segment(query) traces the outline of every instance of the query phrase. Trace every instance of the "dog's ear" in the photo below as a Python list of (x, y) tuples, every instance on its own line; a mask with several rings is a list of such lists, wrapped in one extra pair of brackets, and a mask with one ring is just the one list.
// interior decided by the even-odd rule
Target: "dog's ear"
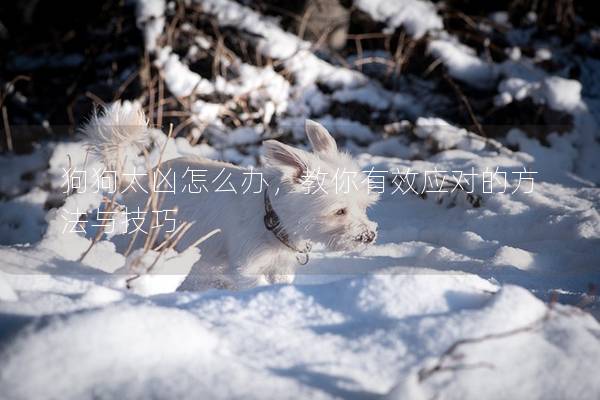
[(263, 143), (265, 160), (268, 165), (277, 168), (290, 171), (292, 176), (292, 180), (297, 183), (301, 181), (302, 177), (306, 174), (308, 167), (307, 153), (302, 150), (287, 145), (275, 140), (268, 140)]
[(314, 121), (307, 119), (305, 123), (305, 130), (313, 149), (315, 153), (329, 154), (333, 154), (337, 153), (337, 145), (335, 140), (327, 130), (327, 129), (320, 124)]

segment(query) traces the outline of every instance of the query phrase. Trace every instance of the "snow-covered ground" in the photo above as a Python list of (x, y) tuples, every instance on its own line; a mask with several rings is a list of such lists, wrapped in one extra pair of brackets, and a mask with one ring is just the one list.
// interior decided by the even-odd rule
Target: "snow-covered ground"
[[(514, 395), (530, 398), (595, 398), (600, 389), (596, 374), (600, 357), (600, 325), (589, 313), (578, 308), (554, 303), (552, 292), (559, 302), (584, 305), (597, 313), (597, 298), (584, 295), (588, 284), (600, 281), (598, 242), (600, 191), (582, 186), (567, 175), (552, 178), (563, 184), (537, 181), (532, 194), (488, 194), (479, 208), (457, 198), (454, 208), (415, 195), (387, 194), (371, 213), (380, 226), (378, 243), (361, 254), (316, 253), (310, 263), (298, 271), (297, 284), (257, 288), (243, 291), (176, 292), (141, 297), (124, 288), (127, 275), (112, 273), (126, 262), (106, 240), (97, 244), (82, 263), (76, 261), (89, 244), (89, 238), (62, 233), (60, 215), (50, 215), (46, 236), (35, 245), (1, 247), (0, 298), (1, 355), (0, 388), (4, 398), (136, 398), (140, 397), (281, 398), (366, 398), (387, 395), (391, 398), (504, 398)], [(155, 278), (162, 282), (145, 282), (150, 291), (174, 291), (198, 256), (194, 253), (165, 257), (164, 268)], [(482, 165), (494, 159), (456, 150), (436, 161), (438, 166)], [(14, 217), (15, 207), (30, 207), (27, 227), (42, 212), (40, 201), (30, 194), (1, 209)], [(365, 166), (403, 168), (406, 160), (366, 155), (359, 156)], [(94, 196), (75, 194), (68, 201), (94, 204)], [(73, 145), (58, 145), (56, 152), (60, 153)]]
[[(560, 304), (551, 308), (520, 287), (509, 285), (500, 288), (474, 275), (448, 274), (410, 275), (380, 274), (316, 286), (272, 286), (239, 293), (218, 292), (168, 294), (145, 299), (129, 295), (83, 278), (52, 273), (36, 277), (39, 291), (19, 290), (20, 302), (2, 302), (3, 339), (11, 344), (3, 350), (0, 384), (4, 398), (199, 398), (370, 398), (388, 394), (389, 398), (430, 398), (442, 392), (445, 398), (504, 398), (516, 394), (525, 398), (595, 398), (600, 389), (596, 374), (600, 350), (598, 346), (598, 324), (589, 314)], [(30, 290), (32, 276), (21, 281)]]
[[(295, 79), (293, 85), (270, 66), (254, 66), (238, 61), (240, 80), (207, 79), (190, 70), (181, 57), (159, 42), (167, 6), (163, 1), (139, 2), (138, 18), (156, 65), (164, 71), (166, 88), (178, 96), (221, 94), (245, 97), (260, 113), (261, 123), (229, 131), (223, 123), (225, 105), (196, 98), (191, 107), (195, 121), (212, 127), (210, 142), (194, 146), (183, 136), (170, 141), (160, 130), (150, 132), (154, 146), (148, 158), (156, 163), (165, 142), (163, 160), (192, 155), (251, 165), (256, 164), (271, 120), (291, 131), (293, 140), (304, 144), (303, 121), (310, 116), (322, 122), (358, 160), (364, 170), (388, 171), (380, 202), (369, 211), (380, 227), (377, 243), (361, 253), (332, 253), (316, 247), (309, 264), (298, 269), (295, 284), (267, 286), (240, 291), (175, 291), (202, 253), (202, 246), (180, 253), (167, 251), (153, 271), (126, 287), (131, 260), (116, 252), (113, 243), (103, 239), (89, 249), (93, 238), (63, 231), (66, 212), (97, 209), (103, 193), (73, 193), (58, 208), (46, 209), (60, 203), (65, 168), (87, 169), (90, 177), (99, 164), (85, 153), (84, 142), (54, 142), (27, 155), (1, 157), (0, 191), (8, 198), (0, 204), (0, 364), (0, 398), (368, 398), (413, 399), (600, 398), (600, 334), (600, 303), (596, 290), (600, 281), (600, 182), (597, 93), (589, 89), (600, 80), (600, 69), (589, 60), (581, 82), (543, 72), (526, 58), (492, 63), (441, 30), (443, 24), (431, 3), (419, 0), (397, 2), (403, 13), (383, 2), (358, 1), (356, 5), (391, 29), (402, 25), (413, 36), (433, 35), (428, 48), (455, 80), (495, 92), (495, 104), (506, 104), (526, 98), (574, 118), (569, 132), (549, 134), (544, 144), (515, 127), (501, 140), (486, 139), (435, 116), (427, 99), (402, 91), (391, 91), (359, 71), (329, 63), (310, 52), (310, 44), (281, 29), (275, 21), (232, 1), (205, 1), (200, 4), (222, 26), (234, 26), (255, 35), (258, 50), (282, 63)], [(464, 191), (429, 195), (424, 199), (398, 185), (395, 173), (435, 171), (446, 177), (476, 171), (472, 197)], [(413, 142), (400, 135), (383, 135), (380, 128), (326, 113), (332, 102), (361, 104), (400, 122), (402, 115), (413, 119)], [(534, 184), (517, 180), (522, 170), (535, 171)], [(494, 173), (493, 190), (484, 185), (482, 173)], [(141, 166), (144, 159), (133, 153), (127, 161)], [(149, 253), (149, 264), (157, 254)]]

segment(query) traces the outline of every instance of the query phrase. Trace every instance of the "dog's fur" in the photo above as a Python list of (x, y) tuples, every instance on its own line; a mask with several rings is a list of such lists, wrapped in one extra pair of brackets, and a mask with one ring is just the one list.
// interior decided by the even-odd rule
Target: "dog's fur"
[[(177, 220), (195, 222), (177, 247), (185, 248), (197, 238), (217, 228), (222, 231), (201, 245), (202, 259), (192, 272), (192, 277), (183, 285), (188, 287), (207, 286), (218, 286), (238, 288), (268, 283), (292, 281), (298, 264), (297, 253), (279, 240), (265, 225), (265, 193), (251, 193), (259, 186), (255, 186), (245, 194), (240, 193), (243, 180), (249, 178), (248, 170), (231, 164), (203, 159), (179, 158), (164, 163), (160, 170), (174, 172), (177, 178), (176, 195), (166, 195), (160, 209), (178, 208)], [(302, 248), (308, 242), (321, 243), (333, 250), (352, 251), (363, 248), (375, 239), (377, 224), (368, 219), (366, 209), (377, 200), (377, 193), (369, 193), (365, 177), (358, 166), (349, 155), (339, 152), (334, 139), (322, 125), (312, 121), (306, 121), (306, 133), (313, 149), (312, 153), (272, 140), (264, 141), (264, 168), (254, 170), (268, 182), (268, 197), (283, 229), (293, 247)], [(199, 193), (184, 193), (180, 190), (186, 182), (180, 180), (187, 168), (205, 171), (205, 178), (208, 184), (224, 170), (222, 178), (231, 174), (229, 180), (239, 193), (210, 191)], [(106, 123), (120, 123), (114, 115), (124, 112), (121, 107), (112, 105), (84, 129), (99, 154), (110, 148), (111, 135), (97, 135), (97, 126)], [(113, 130), (118, 137), (118, 147), (140, 142), (139, 130), (116, 126)], [(145, 204), (146, 198), (138, 194), (127, 195), (125, 201), (129, 208)], [(326, 178), (311, 187), (311, 193), (307, 193), (307, 177), (318, 170)], [(344, 179), (350, 179), (350, 184), (339, 190), (340, 181), (335, 182), (334, 175), (348, 171)], [(103, 154), (104, 159), (110, 160), (113, 154)], [(135, 108), (128, 112), (140, 114)], [(253, 179), (261, 178), (256, 174)]]

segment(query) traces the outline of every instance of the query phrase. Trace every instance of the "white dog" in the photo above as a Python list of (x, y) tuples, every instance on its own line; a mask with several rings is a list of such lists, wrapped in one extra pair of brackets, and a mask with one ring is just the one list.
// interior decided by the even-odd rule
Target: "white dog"
[[(177, 158), (164, 163), (160, 168), (165, 174), (173, 173), (176, 178), (176, 193), (163, 198), (160, 209), (177, 208), (177, 221), (195, 222), (177, 247), (185, 248), (196, 239), (215, 229), (220, 229), (221, 233), (212, 237), (201, 245), (202, 260), (194, 268), (183, 287), (214, 286), (238, 288), (261, 284), (293, 281), (295, 268), (307, 262), (312, 243), (321, 243), (333, 250), (353, 251), (361, 249), (375, 240), (377, 224), (367, 218), (366, 209), (377, 200), (377, 194), (369, 191), (367, 178), (349, 155), (339, 152), (334, 138), (318, 123), (307, 120), (305, 127), (307, 136), (313, 148), (312, 154), (271, 139), (264, 142), (264, 167), (253, 171), (232, 164), (197, 158)], [(138, 121), (146, 121), (139, 107), (126, 110), (117, 103), (93, 119), (84, 130), (90, 138), (94, 150), (107, 160), (114, 156), (115, 148), (121, 149), (136, 143), (142, 143)], [(145, 204), (147, 197), (139, 193), (125, 196), (125, 203), (129, 208)], [(240, 190), (252, 176), (256, 184), (262, 179), (262, 191), (257, 184), (245, 193)], [(190, 190), (190, 177), (196, 171), (197, 180), (195, 190)], [(104, 129), (102, 124), (123, 124)]]

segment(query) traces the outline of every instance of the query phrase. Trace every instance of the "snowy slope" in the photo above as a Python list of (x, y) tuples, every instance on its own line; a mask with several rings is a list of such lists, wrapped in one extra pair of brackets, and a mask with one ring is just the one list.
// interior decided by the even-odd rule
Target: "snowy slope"
[[(222, 292), (165, 294), (144, 299), (106, 286), (110, 280), (106, 275), (79, 276), (76, 265), (56, 261), (34, 275), (4, 278), (16, 289), (20, 300), (0, 302), (3, 344), (0, 388), (4, 398), (58, 397), (63, 398), (136, 398), (140, 397), (179, 398), (229, 398), (241, 396), (251, 398), (367, 398), (387, 394), (394, 398), (430, 398), (440, 392), (447, 398), (503, 398), (510, 396), (545, 398), (594, 398), (600, 391), (598, 381), (594, 378), (600, 354), (598, 323), (589, 315), (571, 307), (556, 305), (551, 309), (522, 288), (511, 286), (498, 287), (472, 275), (444, 274), (399, 275), (389, 272), (316, 286), (273, 286), (236, 293)], [(462, 339), (466, 341), (449, 354), (443, 355)]]
[[(551, 292), (558, 292), (559, 302), (580, 303), (597, 310), (594, 298), (583, 296), (588, 283), (600, 278), (589, 266), (598, 264), (598, 191), (577, 186), (568, 176), (556, 176), (564, 184), (537, 182), (534, 194), (488, 194), (478, 209), (458, 200), (453, 208), (413, 195), (387, 194), (371, 213), (380, 226), (379, 243), (361, 254), (326, 253), (318, 250), (309, 264), (298, 271), (296, 285), (264, 287), (240, 292), (177, 292), (140, 297), (125, 288), (126, 274), (111, 273), (126, 263), (109, 242), (101, 241), (81, 264), (75, 260), (88, 247), (90, 239), (61, 233), (57, 215), (49, 215), (49, 228), (43, 240), (34, 246), (0, 248), (3, 271), (0, 276), (0, 390), (6, 398), (60, 397), (65, 398), (116, 397), (249, 398), (366, 398), (389, 394), (389, 398), (482, 398), (530, 397), (537, 398), (596, 398), (600, 390), (595, 374), (600, 362), (600, 325), (591, 315), (574, 307), (548, 303)], [(148, 294), (173, 291), (197, 257), (183, 254), (177, 260), (156, 277), (163, 282), (148, 283)], [(361, 155), (363, 165), (401, 169), (406, 162), (400, 159)], [(441, 165), (458, 167), (465, 162), (465, 152), (446, 157)], [(66, 206), (94, 202), (94, 195), (72, 195)], [(468, 153), (467, 161), (479, 167), (491, 160)], [(533, 290), (543, 301), (516, 284)], [(410, 163), (426, 170), (426, 164)]]

